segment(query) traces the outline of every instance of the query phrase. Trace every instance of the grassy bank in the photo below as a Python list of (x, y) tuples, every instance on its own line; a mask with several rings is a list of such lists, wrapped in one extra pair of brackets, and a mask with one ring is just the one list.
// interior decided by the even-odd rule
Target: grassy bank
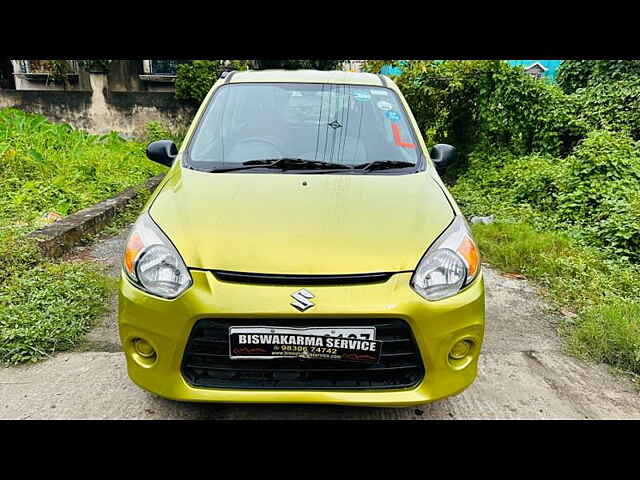
[(520, 273), (542, 285), (549, 296), (563, 314), (560, 331), (568, 351), (577, 356), (598, 362), (602, 362), (637, 376), (640, 372), (640, 267), (623, 260), (617, 259), (599, 249), (583, 247), (567, 235), (559, 232), (537, 230), (530, 224), (518, 222), (483, 225), (474, 225), (473, 230), (484, 260), (506, 272)]
[[(0, 170), (0, 364), (17, 364), (41, 359), (55, 352), (73, 348), (103, 311), (116, 282), (107, 278), (98, 264), (86, 261), (61, 261), (42, 258), (36, 246), (25, 238), (25, 234), (47, 224), (43, 216), (51, 212), (64, 216), (96, 203), (165, 170), (164, 168), (147, 160), (144, 154), (145, 142), (123, 140), (115, 134), (97, 136), (73, 129), (67, 125), (48, 122), (43, 117), (11, 109), (1, 109), (0, 114), (0, 158), (4, 167)], [(150, 137), (163, 134), (157, 125), (152, 125), (149, 131)], [(132, 216), (128, 210), (116, 218), (116, 225)]]
[(494, 215), (498, 223), (474, 228), (485, 259), (505, 271), (521, 273), (543, 285), (551, 298), (566, 314), (560, 328), (567, 348), (573, 354), (599, 362), (603, 362), (635, 375), (640, 375), (640, 273), (640, 144), (625, 133), (600, 130), (591, 132), (564, 158), (538, 154), (522, 156), (498, 152), (492, 156), (479, 152), (470, 155), (468, 166), (451, 190), (467, 215)]

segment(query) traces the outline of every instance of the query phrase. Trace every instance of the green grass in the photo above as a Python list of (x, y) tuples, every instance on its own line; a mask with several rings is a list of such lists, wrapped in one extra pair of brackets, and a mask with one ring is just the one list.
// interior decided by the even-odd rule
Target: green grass
[(618, 300), (596, 307), (586, 309), (575, 324), (565, 328), (568, 350), (576, 355), (612, 365), (625, 372), (634, 374), (638, 379), (640, 374), (640, 302), (631, 300)]
[(572, 354), (598, 362), (603, 362), (629, 373), (640, 375), (640, 267), (614, 257), (594, 248), (583, 247), (563, 233), (538, 231), (526, 223), (496, 223), (488, 225), (474, 225), (473, 230), (484, 260), (504, 271), (521, 273), (542, 285), (551, 299), (560, 309), (576, 313), (576, 317), (565, 317), (560, 328), (567, 350)]
[(38, 360), (57, 351), (67, 350), (73, 347), (89, 329), (94, 319), (104, 312), (106, 303), (113, 286), (113, 281), (105, 277), (96, 264), (65, 262), (58, 264), (45, 262), (14, 277), (5, 287), (0, 298), (0, 362), (4, 364), (13, 364)]
[[(0, 229), (6, 230), (12, 228), (22, 232), (37, 228), (45, 224), (39, 219), (48, 212), (53, 211), (64, 216), (108, 198), (129, 187), (142, 183), (148, 178), (167, 169), (150, 161), (144, 155), (145, 143), (125, 140), (114, 133), (100, 136), (73, 129), (69, 125), (51, 123), (39, 115), (29, 114), (13, 109), (0, 109), (0, 160), (2, 164), (0, 171)], [(154, 136), (158, 134), (156, 125), (151, 132)]]
[[(40, 360), (56, 352), (73, 348), (104, 310), (115, 283), (105, 275), (100, 265), (94, 262), (53, 260), (42, 258), (35, 244), (24, 235), (46, 224), (41, 215), (54, 211), (64, 216), (108, 198), (131, 186), (137, 185), (167, 169), (146, 159), (144, 154), (145, 142), (123, 140), (115, 134), (99, 136), (73, 129), (67, 125), (48, 122), (44, 117), (10, 109), (0, 109), (0, 258), (0, 364), (9, 365)], [(150, 194), (143, 190), (129, 207), (115, 217), (106, 231), (112, 232), (133, 220)], [(149, 127), (149, 137), (168, 136), (158, 124)]]

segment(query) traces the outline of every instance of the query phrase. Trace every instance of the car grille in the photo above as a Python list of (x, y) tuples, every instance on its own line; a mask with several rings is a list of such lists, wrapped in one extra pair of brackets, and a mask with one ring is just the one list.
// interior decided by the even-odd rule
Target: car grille
[[(307, 319), (286, 320), (262, 319), (201, 319), (193, 327), (182, 362), (182, 375), (192, 386), (214, 388), (255, 389), (309, 389), (332, 390), (377, 389), (393, 389), (408, 388), (417, 384), (424, 377), (424, 368), (410, 328), (406, 322), (400, 319), (333, 319), (329, 320)], [(228, 330), (230, 326), (248, 326), (252, 325), (290, 327), (322, 326), (327, 321), (333, 326), (376, 326), (376, 340), (382, 341), (381, 358), (379, 363), (372, 365), (338, 361), (291, 358), (261, 360), (233, 360), (229, 359)]]
[(265, 274), (214, 270), (213, 273), (218, 280), (238, 283), (261, 284), (288, 285), (337, 285), (358, 284), (386, 282), (394, 273), (388, 272), (361, 274), (331, 275), (297, 275)]

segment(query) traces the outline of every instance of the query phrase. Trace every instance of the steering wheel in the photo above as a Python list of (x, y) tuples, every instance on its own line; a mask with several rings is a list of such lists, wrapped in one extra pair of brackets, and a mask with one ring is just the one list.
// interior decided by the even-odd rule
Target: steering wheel
[[(270, 145), (274, 149), (274, 154), (267, 157), (270, 158), (280, 158), (284, 156), (282, 152), (280, 139), (276, 137), (272, 136), (252, 136), (250, 137), (245, 137), (238, 141), (234, 147), (232, 152), (241, 151), (241, 148), (247, 144), (254, 143), (261, 143)], [(246, 160), (253, 160), (253, 158), (249, 158)]]

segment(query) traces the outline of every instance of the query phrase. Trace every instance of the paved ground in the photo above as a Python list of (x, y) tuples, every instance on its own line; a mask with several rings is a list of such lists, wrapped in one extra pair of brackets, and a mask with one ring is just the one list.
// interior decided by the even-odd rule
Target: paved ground
[[(275, 406), (217, 405), (187, 404), (168, 401), (144, 392), (128, 380), (115, 325), (115, 298), (110, 312), (88, 336), (85, 344), (75, 352), (59, 354), (49, 360), (30, 366), (0, 369), (0, 419), (45, 419), (58, 418), (89, 419), (398, 419), (565, 419), (640, 418), (640, 395), (635, 386), (626, 380), (613, 377), (604, 365), (589, 365), (561, 353), (553, 316), (526, 281), (507, 278), (486, 267), (487, 305), (487, 332), (477, 381), (462, 394), (443, 401), (417, 408), (392, 409), (297, 405)], [(113, 275), (117, 274), (120, 256), (126, 233), (100, 242), (82, 252), (108, 264)]]

